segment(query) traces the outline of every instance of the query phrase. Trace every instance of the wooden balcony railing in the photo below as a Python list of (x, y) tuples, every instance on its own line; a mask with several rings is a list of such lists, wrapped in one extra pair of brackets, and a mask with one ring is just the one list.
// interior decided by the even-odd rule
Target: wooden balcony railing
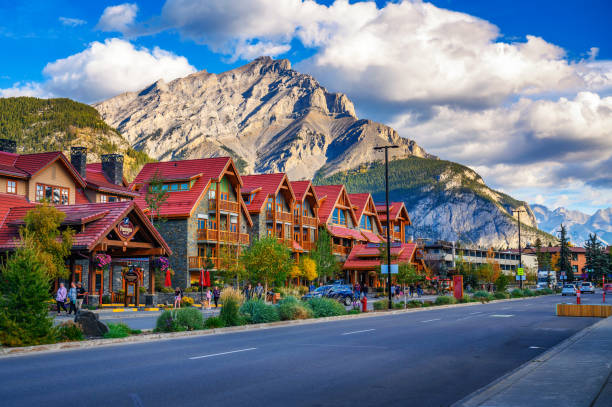
[[(276, 221), (279, 222), (292, 222), (292, 214), (287, 212), (276, 212)], [(274, 213), (271, 211), (266, 211), (266, 219), (269, 220), (273, 220), (274, 218)]]
[(305, 226), (309, 226), (316, 227), (318, 226), (318, 222), (316, 218), (311, 217), (307, 217), (303, 216), (302, 219), (302, 224)]
[(301, 243), (301, 247), (305, 250), (308, 251), (312, 251), (315, 247), (315, 242), (308, 241), (304, 241)]
[[(219, 210), (221, 211), (232, 212), (238, 213), (240, 209), (240, 206), (238, 202), (224, 200), (220, 200), (219, 203)], [(215, 199), (211, 199), (210, 201), (209, 199), (209, 210), (216, 210), (216, 201)]]
[[(206, 257), (190, 256), (189, 255), (188, 260), (189, 269), (200, 269), (205, 267), (206, 265)], [(218, 268), (218, 258), (214, 257), (210, 257), (211, 260), (215, 268)]]
[(198, 235), (198, 240), (205, 240), (225, 242), (234, 243), (249, 244), (249, 235), (236, 232), (226, 231), (219, 231), (215, 229), (198, 229), (197, 233)]
[(333, 244), (332, 251), (333, 253), (343, 255), (348, 255), (351, 249), (350, 247), (342, 246), (344, 245)]

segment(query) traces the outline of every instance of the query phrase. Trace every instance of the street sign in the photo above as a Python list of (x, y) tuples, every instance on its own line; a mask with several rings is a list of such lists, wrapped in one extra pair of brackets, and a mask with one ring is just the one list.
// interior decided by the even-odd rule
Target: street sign
[(517, 275), (516, 277), (516, 281), (523, 280), (521, 281), (526, 281), (526, 276), (522, 275), (522, 276)]
[[(398, 264), (391, 264), (391, 274), (398, 274)], [(388, 274), (388, 267), (385, 263), (384, 265), (381, 265), (381, 273), (384, 274)]]
[(524, 269), (522, 268), (518, 268), (517, 271), (517, 275), (522, 276), (524, 276)]

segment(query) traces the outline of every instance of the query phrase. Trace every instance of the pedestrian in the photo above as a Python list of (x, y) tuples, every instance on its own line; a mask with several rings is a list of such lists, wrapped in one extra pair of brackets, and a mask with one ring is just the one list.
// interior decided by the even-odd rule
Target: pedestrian
[(259, 281), (255, 289), (255, 295), (256, 295), (258, 300), (261, 300), (263, 295), (264, 289), (264, 288)]
[(364, 284), (363, 287), (363, 296), (366, 297), (367, 297), (368, 292), (368, 288), (366, 284)]
[(313, 292), (315, 290), (315, 286), (314, 282), (311, 282), (311, 283), (309, 287), (309, 292)]
[(209, 311), (211, 308), (212, 296), (210, 288), (208, 288), (206, 292), (206, 296), (207, 308)]
[(253, 292), (251, 284), (248, 284), (247, 286), (246, 284), (243, 290), (243, 293), (245, 297), (245, 300), (249, 301), (252, 297)]
[(58, 317), (61, 314), (60, 307), (62, 308), (67, 312), (66, 306), (65, 304), (67, 296), (67, 291), (64, 285), (64, 283), (60, 283), (56, 294), (57, 312)]
[(215, 308), (218, 308), (218, 303), (220, 296), (221, 293), (217, 286), (215, 286), (212, 295), (213, 293), (213, 299), (215, 304)]
[(182, 296), (182, 292), (180, 288), (178, 287), (177, 286), (175, 290), (174, 305), (174, 309), (176, 309), (178, 304), (178, 308), (180, 308), (181, 304)]
[(359, 283), (355, 283), (354, 288), (355, 297), (358, 298), (362, 297), (361, 296), (361, 288)]
[(409, 289), (409, 294), (411, 298), (413, 297), (415, 289), (414, 284), (410, 284)]
[(84, 299), (86, 292), (84, 288), (82, 286), (81, 282), (78, 282), (77, 285), (76, 289), (77, 293), (76, 300), (76, 305), (77, 311), (81, 309)]
[(422, 288), (420, 284), (417, 284), (416, 291), (417, 289), (417, 296), (420, 298), (422, 296), (423, 292)]
[(71, 286), (71, 287), (68, 292), (67, 297), (70, 301), (68, 314), (74, 313), (75, 316), (77, 312), (76, 302), (77, 300), (77, 291), (76, 284), (72, 281)]

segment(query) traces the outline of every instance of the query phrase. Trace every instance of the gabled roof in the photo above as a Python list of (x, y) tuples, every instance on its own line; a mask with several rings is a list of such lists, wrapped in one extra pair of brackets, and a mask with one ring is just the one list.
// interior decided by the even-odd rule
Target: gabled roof
[(12, 194), (8, 194), (0, 193), (0, 227), (3, 225), (7, 215), (11, 208), (24, 207), (30, 208), (36, 205), (28, 202), (24, 196)]
[[(380, 264), (380, 249), (374, 245), (366, 245), (360, 244), (353, 247), (343, 266), (343, 269), (348, 270), (375, 270)], [(403, 243), (405, 244), (391, 246), (391, 254), (394, 259), (390, 262), (393, 264), (406, 263), (413, 261), (417, 246), (416, 243)]]
[(53, 152), (48, 152), (28, 154), (17, 154), (4, 152), (0, 152), (0, 174), (29, 179), (40, 171), (56, 161), (60, 161), (73, 177), (77, 184), (84, 187), (85, 183), (79, 174), (66, 158), (60, 150)]
[(349, 203), (350, 213), (354, 223), (357, 224), (357, 219), (349, 196), (345, 189), (344, 185), (323, 185), (319, 186), (315, 186), (314, 188), (319, 199), (319, 206), (320, 204), (318, 215), (320, 223), (327, 224), (328, 221), (339, 199), (344, 195)]
[[(409, 225), (412, 224), (407, 210), (405, 206), (404, 202), (390, 202), (389, 207), (389, 211), (392, 222), (398, 220), (398, 218), (403, 217), (407, 219)], [(386, 209), (386, 205), (383, 203), (376, 203), (376, 209), (378, 213), (378, 216), (381, 222), (387, 222)]]
[[(226, 172), (230, 171), (234, 174), (239, 185), (244, 185), (231, 157), (217, 157), (212, 158), (150, 163), (145, 164), (130, 186), (132, 190), (139, 188), (140, 196), (134, 200), (143, 208), (149, 207), (145, 199), (149, 181), (156, 175), (165, 181), (195, 179), (195, 182), (189, 191), (168, 191), (167, 198), (160, 210), (160, 217), (190, 217), (212, 182), (216, 182), (222, 178)], [(239, 197), (239, 201), (249, 224), (253, 224), (244, 201)]]
[(352, 204), (356, 207), (355, 212), (357, 220), (357, 226), (359, 227), (363, 213), (368, 206), (373, 210), (370, 211), (373, 215), (379, 231), (382, 231), (382, 226), (378, 215), (376, 209), (373, 199), (370, 193), (357, 193), (353, 194), (348, 194)]
[(341, 238), (345, 238), (363, 242), (367, 241), (366, 237), (361, 233), (361, 231), (340, 226), (333, 226), (327, 225), (327, 229), (331, 235), (337, 237)]
[(136, 197), (140, 194), (129, 189), (127, 182), (123, 178), (123, 185), (117, 185), (109, 181), (103, 171), (101, 163), (92, 163), (86, 165), (86, 176), (85, 180), (88, 188), (103, 192), (113, 193), (124, 196)]
[[(169, 254), (173, 253), (167, 244), (142, 211), (134, 201), (124, 201), (108, 203), (92, 203), (77, 205), (55, 206), (58, 210), (65, 213), (66, 217), (62, 224), (71, 225), (77, 224), (86, 226), (81, 229), (77, 228), (73, 240), (73, 250), (85, 249), (92, 250), (101, 240), (105, 238), (115, 225), (133, 211), (144, 227), (165, 250)], [(4, 223), (0, 227), (0, 248), (10, 250), (15, 248), (19, 241), (19, 227), (27, 213), (34, 205), (24, 207), (16, 207), (9, 210)]]
[(295, 201), (295, 195), (291, 185), (285, 173), (274, 173), (270, 174), (243, 175), (242, 179), (247, 193), (255, 193), (255, 195), (247, 206), (250, 213), (260, 213), (262, 210), (265, 203), (270, 196), (276, 196), (284, 184), (286, 185), (290, 194), (292, 200)]
[(314, 196), (315, 199), (318, 203), (318, 200), (314, 186), (310, 180), (306, 180), (302, 181), (290, 181), (292, 187), (296, 197), (296, 201), (302, 203), (308, 192), (311, 192)]

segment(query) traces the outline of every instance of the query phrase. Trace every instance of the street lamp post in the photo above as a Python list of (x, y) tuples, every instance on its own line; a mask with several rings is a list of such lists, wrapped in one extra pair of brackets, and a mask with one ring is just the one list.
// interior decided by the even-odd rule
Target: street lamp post
[[(519, 261), (519, 268), (522, 268), (522, 257), (521, 236), (521, 231), (520, 214), (526, 212), (525, 210), (521, 208), (522, 209), (512, 210), (513, 213), (517, 213), (518, 231), (518, 239)], [(521, 291), (522, 290), (523, 284), (522, 285), (523, 277), (524, 276), (518, 276), (520, 277), (519, 281)]]
[(388, 182), (389, 178), (388, 173), (388, 149), (393, 148), (399, 148), (399, 146), (393, 145), (384, 146), (374, 147), (374, 150), (384, 150), (385, 154), (385, 183), (386, 205), (387, 229), (386, 238), (387, 236), (387, 269), (388, 277), (387, 281), (388, 289), (388, 305), (389, 309), (392, 309), (391, 282), (391, 251), (390, 228), (391, 226), (390, 221), (389, 198), (389, 186)]

